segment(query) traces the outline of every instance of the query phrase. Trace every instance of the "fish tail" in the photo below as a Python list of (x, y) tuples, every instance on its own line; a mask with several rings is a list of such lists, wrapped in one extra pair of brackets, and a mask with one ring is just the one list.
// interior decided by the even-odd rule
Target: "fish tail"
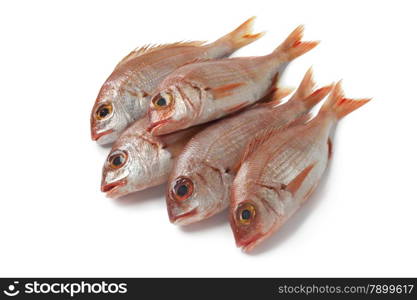
[(303, 36), (304, 28), (301, 24), (287, 37), (285, 41), (276, 48), (272, 54), (275, 56), (279, 57), (279, 59), (288, 62), (300, 56), (309, 51), (318, 45), (319, 41), (301, 41)]
[(365, 104), (371, 100), (371, 98), (355, 99), (351, 99), (345, 98), (341, 85), (341, 81), (339, 81), (334, 87), (331, 93), (326, 101), (321, 108), (319, 113), (331, 113), (335, 115), (338, 120)]
[(306, 110), (310, 110), (313, 107), (325, 97), (332, 89), (333, 85), (329, 85), (315, 90), (314, 91), (315, 83), (313, 79), (313, 72), (311, 67), (305, 74), (303, 79), (300, 84), (291, 100), (299, 101), (302, 103)]
[(233, 31), (222, 37), (213, 43), (213, 45), (218, 46), (222, 46), (226, 45), (229, 50), (228, 55), (245, 46), (257, 40), (263, 36), (266, 32), (255, 33), (255, 35), (252, 31), (253, 24), (256, 17), (251, 17)]

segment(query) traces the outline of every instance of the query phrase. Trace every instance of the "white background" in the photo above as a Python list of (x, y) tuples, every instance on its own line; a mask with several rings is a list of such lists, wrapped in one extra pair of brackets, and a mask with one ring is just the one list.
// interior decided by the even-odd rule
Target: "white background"
[[(178, 1), (12, 1), (0, 3), (0, 95), (1, 99), (0, 196), (0, 276), (417, 276), (416, 114), (417, 110), (416, 88), (417, 20), (413, 1)], [(89, 119), (91, 108), (100, 87), (120, 59), (134, 48), (147, 43), (159, 43), (200, 39), (212, 41), (231, 30), (252, 15), (258, 16), (255, 29), (269, 32), (261, 40), (239, 51), (237, 55), (263, 55), (275, 48), (298, 24), (305, 24), (305, 39), (322, 40), (318, 47), (290, 65), (282, 83), (286, 86), (296, 87), (309, 66), (313, 66), (318, 86), (343, 78), (346, 95), (350, 97), (374, 97), (373, 101), (345, 118), (337, 129), (332, 165), (313, 197), (282, 229), (250, 255), (243, 253), (236, 247), (225, 212), (205, 222), (184, 228), (169, 224), (162, 186), (118, 200), (107, 199), (99, 190), (102, 166), (108, 150), (90, 141)]]

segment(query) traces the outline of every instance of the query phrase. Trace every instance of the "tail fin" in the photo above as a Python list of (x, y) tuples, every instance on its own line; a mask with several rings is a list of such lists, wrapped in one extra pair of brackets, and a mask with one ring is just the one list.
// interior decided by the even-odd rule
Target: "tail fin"
[(264, 32), (253, 34), (252, 31), (253, 24), (256, 17), (251, 17), (233, 31), (214, 42), (214, 44), (224, 44), (228, 45), (231, 49), (230, 54), (235, 51), (255, 41), (263, 36)]
[(303, 35), (304, 27), (300, 24), (287, 38), (287, 39), (274, 50), (273, 55), (277, 56), (281, 59), (288, 62), (300, 56), (309, 51), (318, 45), (319, 41), (311, 41), (305, 42), (301, 41)]
[(332, 89), (332, 85), (326, 86), (318, 89), (314, 91), (315, 83), (313, 79), (313, 73), (311, 68), (305, 73), (304, 77), (296, 91), (289, 101), (300, 101), (304, 106), (308, 110), (309, 110), (324, 98)]
[(341, 85), (341, 80), (335, 86), (332, 91), (332, 92), (326, 101), (321, 108), (319, 113), (326, 113), (330, 112), (334, 114), (339, 119), (343, 118), (343, 117), (365, 104), (371, 100), (371, 98), (357, 99), (351, 99), (345, 98)]
[(302, 80), (293, 97), (304, 99), (310, 94), (311, 94), (314, 87), (315, 87), (315, 83), (313, 77), (313, 73), (312, 68), (309, 68), (305, 74)]

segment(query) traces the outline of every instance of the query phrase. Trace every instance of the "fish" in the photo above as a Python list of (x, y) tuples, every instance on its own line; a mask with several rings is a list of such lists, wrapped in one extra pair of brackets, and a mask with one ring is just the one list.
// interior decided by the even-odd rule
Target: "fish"
[(336, 126), (340, 119), (370, 101), (370, 99), (351, 99), (345, 98), (340, 81), (335, 86), (316, 116), (307, 122), (294, 121), (300, 124), (284, 128), (270, 128), (259, 134), (250, 142), (241, 158), (242, 163), (232, 185), (230, 213), (230, 222), (237, 246), (242, 248), (244, 252), (249, 252), (279, 229), (309, 198), (318, 185), (323, 174), (332, 156), (333, 138)]
[(255, 17), (252, 17), (230, 33), (209, 44), (201, 41), (183, 42), (159, 45), (148, 45), (136, 49), (122, 59), (102, 86), (91, 111), (90, 123), (91, 127), (91, 138), (99, 144), (104, 145), (113, 143), (128, 125), (144, 116), (147, 112), (151, 95), (155, 92), (157, 87), (167, 75), (182, 65), (196, 61), (227, 57), (237, 50), (255, 41), (263, 36), (264, 32), (253, 34), (252, 29)]
[(126, 129), (113, 145), (111, 150), (103, 165), (101, 187), (101, 191), (111, 198), (118, 198), (134, 192), (143, 190), (147, 188), (159, 185), (165, 182), (168, 178), (169, 173), (172, 169), (174, 160), (179, 154), (192, 136), (204, 128), (206, 125), (196, 126), (179, 132), (157, 137), (153, 136), (146, 131), (147, 118), (141, 118)]
[(156, 93), (151, 100), (148, 113), (150, 124), (148, 130), (154, 135), (162, 135), (229, 115), (250, 105), (272, 93), (275, 88), (275, 84), (290, 61), (309, 51), (316, 46), (318, 42), (307, 42), (301, 41), (303, 34), (303, 26), (299, 26), (288, 36), (286, 40), (269, 55), (253, 57), (240, 57), (197, 62), (193, 64), (189, 64), (177, 69), (164, 79), (158, 88)]
[(286, 103), (280, 105), (282, 98), (292, 91), (287, 89), (278, 89), (275, 93), (272, 101), (255, 105), (240, 113), (221, 120), (198, 133), (188, 142), (182, 153), (178, 156), (168, 181), (166, 197), (169, 218), (172, 223), (180, 225), (186, 225), (206, 219), (222, 211), (228, 207), (230, 202), (230, 194), (232, 183), (238, 169), (238, 164), (247, 144), (254, 136), (265, 128), (285, 126), (306, 113), (330, 92), (331, 86), (324, 87), (313, 92), (314, 84), (312, 77), (312, 69), (306, 73), (297, 90)]

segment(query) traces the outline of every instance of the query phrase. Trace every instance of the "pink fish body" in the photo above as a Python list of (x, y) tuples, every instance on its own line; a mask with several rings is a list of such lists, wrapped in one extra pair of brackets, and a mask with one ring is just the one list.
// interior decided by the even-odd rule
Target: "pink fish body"
[(366, 103), (370, 99), (352, 100), (344, 98), (340, 83), (336, 86), (316, 117), (307, 123), (290, 127), (286, 129), (270, 129), (261, 134), (250, 143), (242, 159), (242, 164), (233, 183), (230, 212), (230, 220), (237, 245), (245, 251), (249, 251), (279, 229), (300, 207), (309, 197), (318, 185), (331, 157), (332, 134), (339, 119)]
[(101, 88), (91, 112), (91, 138), (101, 144), (108, 144), (114, 142), (127, 126), (145, 115), (148, 108), (151, 95), (155, 92), (157, 87), (167, 75), (179, 67), (186, 64), (199, 59), (209, 59), (227, 57), (238, 49), (260, 38), (262, 34), (251, 34), (251, 28), (254, 18), (250, 18), (235, 30), (214, 42), (209, 44), (202, 42), (182, 42), (165, 45), (147, 46), (134, 50), (120, 62)]
[(316, 46), (318, 42), (301, 42), (304, 28), (300, 26), (290, 34), (288, 38), (270, 55), (255, 57), (245, 57), (199, 62), (181, 67), (165, 78), (158, 88), (157, 93), (153, 96), (150, 104), (149, 113), (150, 124), (149, 129), (153, 135), (161, 135), (219, 118), (232, 113), (252, 104), (270, 93), (279, 76), (290, 61), (310, 50)]
[[(223, 210), (229, 205), (231, 185), (236, 174), (236, 169), (248, 141), (257, 133), (268, 127), (279, 127), (284, 126), (306, 113), (328, 93), (331, 87), (326, 87), (313, 92), (314, 83), (312, 79), (312, 72), (308, 71), (299, 87), (289, 101), (279, 106), (280, 97), (275, 96), (274, 101), (258, 105), (243, 112), (221, 120), (195, 135), (188, 143), (177, 159), (175, 165), (168, 181), (168, 186), (166, 198), (170, 220), (176, 224), (185, 225), (205, 219)], [(275, 94), (281, 94), (280, 90)]]
[(114, 144), (103, 166), (101, 189), (106, 195), (112, 198), (116, 198), (157, 185), (164, 183), (167, 179), (173, 165), (175, 157), (179, 155), (185, 145), (192, 136), (205, 126), (198, 126), (171, 134), (158, 137), (154, 137), (146, 131), (147, 118), (142, 118), (129, 127), (117, 140)]

